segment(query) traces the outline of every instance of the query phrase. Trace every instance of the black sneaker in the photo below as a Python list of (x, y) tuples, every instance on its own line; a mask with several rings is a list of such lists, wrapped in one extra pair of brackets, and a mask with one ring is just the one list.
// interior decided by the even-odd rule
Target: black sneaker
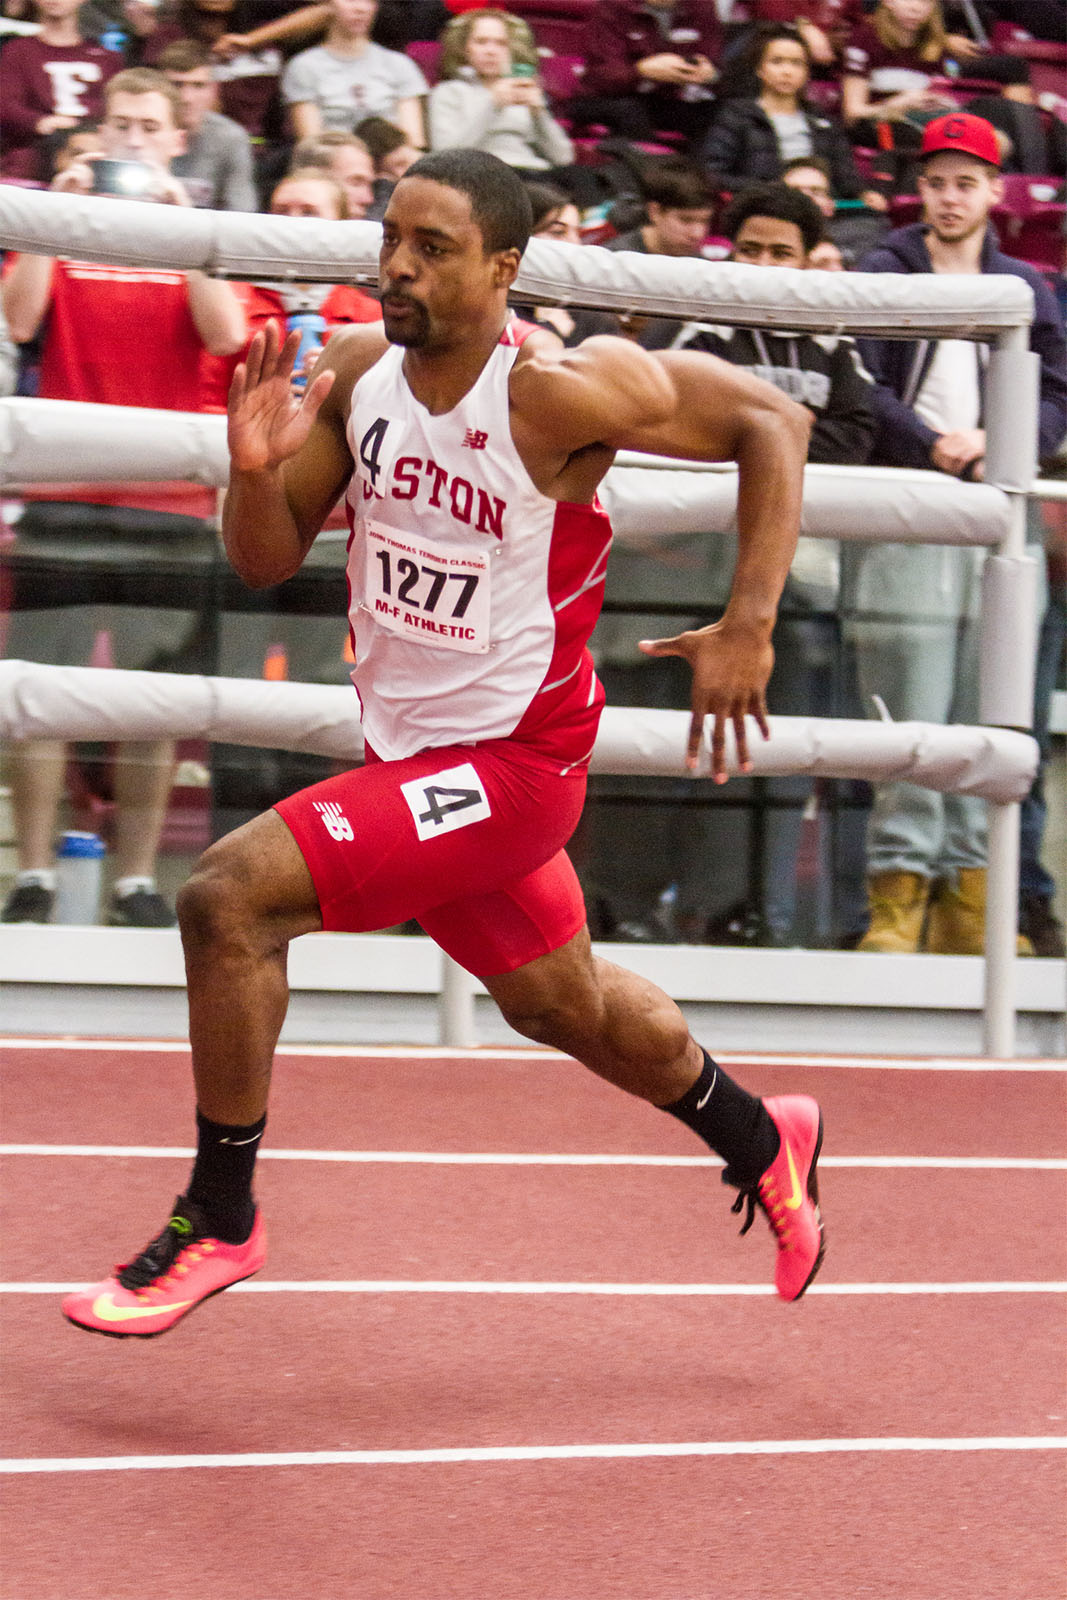
[(1022, 897), (1019, 925), (1019, 931), (1030, 939), (1035, 957), (1062, 959), (1065, 954), (1064, 924), (1052, 912), (1051, 899), (1030, 893)]
[(7, 923), (49, 923), (55, 900), (55, 891), (33, 882), (14, 886), (0, 913), (0, 921)]
[(177, 917), (160, 894), (154, 890), (138, 889), (124, 896), (112, 895), (106, 918), (107, 925), (144, 928), (169, 928), (176, 925)]

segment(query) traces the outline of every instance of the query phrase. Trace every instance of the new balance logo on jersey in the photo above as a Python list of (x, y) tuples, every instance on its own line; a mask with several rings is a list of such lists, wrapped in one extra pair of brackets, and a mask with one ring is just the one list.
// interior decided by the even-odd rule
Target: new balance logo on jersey
[(334, 802), (313, 802), (314, 807), (320, 814), (325, 827), (332, 839), (339, 842), (354, 840), (354, 833), (351, 822), (344, 815), (339, 805)]
[(477, 450), (485, 450), (489, 438), (487, 432), (480, 430), (468, 428), (461, 446)]

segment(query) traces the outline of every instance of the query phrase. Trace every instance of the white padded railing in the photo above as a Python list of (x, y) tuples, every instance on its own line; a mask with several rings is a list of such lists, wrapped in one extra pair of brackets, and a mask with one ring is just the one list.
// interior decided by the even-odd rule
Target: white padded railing
[[(221, 487), (227, 483), (226, 419), (222, 416), (13, 397), (0, 401), (0, 483), (10, 486), (122, 480), (182, 480)], [(1000, 546), (1009, 533), (1011, 512), (1008, 496), (990, 485), (964, 483), (940, 473), (885, 468), (813, 466), (806, 469), (801, 533), (830, 539)], [(620, 543), (641, 542), (682, 534), (731, 532), (735, 526), (737, 467), (671, 463), (671, 472), (654, 470), (654, 458), (632, 456), (609, 470), (599, 492)], [(860, 496), (863, 504), (862, 520), (855, 515)]]
[[(754, 268), (698, 259), (645, 256), (536, 239), (529, 243), (515, 287), (515, 296), (541, 304), (556, 303), (689, 318), (698, 307), (701, 319), (814, 332), (865, 332), (889, 337), (946, 336), (992, 339), (1009, 330), (1028, 327), (1034, 313), (1030, 287), (1015, 277), (914, 278), (891, 275), (801, 273), (785, 268)], [(148, 205), (134, 201), (0, 187), (0, 247), (19, 251), (166, 269), (197, 269), (226, 278), (376, 283), (381, 225), (370, 222), (334, 222)]]
[[(120, 741), (199, 738), (215, 742), (301, 751), (352, 762), (363, 758), (363, 737), (350, 688), (176, 674), (51, 666), (10, 660), (0, 662), (0, 738)], [(963, 792), (999, 805), (1022, 799), (1036, 772), (1037, 745), (1028, 735), (1005, 729), (911, 723), (772, 717), (770, 741), (750, 740), (752, 776), (810, 776), (910, 782), (939, 791)], [(590, 769), (595, 773), (689, 776), (684, 762), (689, 712), (607, 707), (604, 711)], [(710, 748), (706, 734), (696, 776), (709, 776)], [(731, 730), (727, 732), (728, 770), (739, 773)]]
[[(894, 513), (889, 489), (861, 502), (865, 528), (879, 527), (876, 538), (910, 538), (992, 546), (983, 589), (982, 721), (1005, 729), (1029, 727), (1036, 628), (1035, 566), (1024, 553), (1025, 496), (1032, 488), (1037, 447), (1038, 357), (1028, 348), (1034, 298), (1028, 285), (1011, 276), (821, 274), (621, 253), (533, 240), (525, 255), (514, 292), (527, 300), (821, 333), (865, 333), (889, 338), (954, 337), (988, 341), (992, 346), (986, 377), (986, 485), (948, 486), (934, 474), (899, 483), (906, 506)], [(195, 268), (236, 279), (377, 282), (378, 225), (210, 212), (0, 187), (0, 247), (170, 270)], [(1018, 886), (1018, 800), (991, 801), (986, 933), (985, 1048), (994, 1057), (1014, 1054), (1015, 936)], [(606, 491), (622, 529), (634, 523), (645, 539), (651, 517), (683, 532), (731, 526), (732, 483), (725, 479), (685, 470), (661, 478), (654, 494), (645, 475), (613, 474)], [(839, 538), (857, 536), (849, 521), (849, 488), (809, 474), (804, 532)], [(168, 477), (196, 476), (219, 447), (207, 417), (194, 447), (200, 468), (178, 467), (174, 416), (159, 424), (140, 412), (144, 435)], [(448, 965), (443, 1010), (453, 1041), (471, 1028), (469, 998)], [(110, 477), (108, 461), (85, 462), (71, 449), (37, 482)], [(4, 421), (13, 452), (29, 446), (22, 418), (9, 411)], [(217, 482), (215, 467), (198, 481)]]

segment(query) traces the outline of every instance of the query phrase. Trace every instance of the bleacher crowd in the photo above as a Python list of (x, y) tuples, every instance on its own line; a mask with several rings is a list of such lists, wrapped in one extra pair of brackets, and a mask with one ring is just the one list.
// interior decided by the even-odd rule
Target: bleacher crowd
[[(1062, 474), (1067, 398), (1064, 334), (1064, 173), (1067, 166), (1067, 6), (1060, 0), (518, 0), (509, 11), (441, 0), (335, 0), (293, 7), (284, 0), (4, 0), (0, 28), (0, 182), (186, 206), (338, 219), (382, 217), (393, 186), (423, 151), (470, 146), (497, 155), (527, 180), (537, 235), (616, 250), (823, 271), (1016, 273), (1035, 287), (1044, 470)], [(595, 931), (604, 937), (969, 952), (981, 950), (986, 853), (984, 807), (912, 787), (743, 781), (729, 803), (693, 804), (685, 786), (661, 780), (598, 779), (575, 848)], [(273, 615), (204, 605), (218, 558), (210, 502), (190, 484), (26, 490), (5, 505), (0, 623), (9, 657), (344, 680), (340, 622), (291, 597)], [(9, 254), (3, 268), (0, 392), (181, 410), (224, 411), (229, 377), (255, 331), (271, 318), (302, 331), (299, 383), (335, 328), (381, 316), (373, 295), (350, 284), (247, 283)], [(976, 721), (978, 552), (930, 546), (862, 546), (801, 539), (776, 632), (770, 711), (790, 715), (864, 715), (878, 697), (897, 720)], [(514, 309), (570, 346), (595, 333), (710, 352), (783, 388), (812, 411), (811, 462), (923, 467), (969, 481), (983, 477), (985, 351), (967, 341), (901, 342), (811, 336), (531, 305)], [(175, 746), (136, 746), (102, 772), (57, 744), (22, 746), (8, 754), (18, 861), (3, 920), (47, 921), (54, 907), (56, 828), (72, 782), (80, 815), (106, 819), (114, 870), (105, 915), (117, 925), (168, 926), (174, 917), (157, 881), (156, 859), (174, 825)], [(677, 661), (640, 656), (636, 640), (712, 619), (726, 602), (730, 541), (705, 536), (614, 553), (594, 649), (611, 704), (685, 706), (689, 690)], [(1055, 505), (1031, 502), (1029, 538), (1044, 551), (1047, 601), (1039, 648), (1034, 725), (1047, 751), (1049, 704), (1063, 672), (1067, 531)], [(216, 833), (319, 775), (314, 763), (215, 749), (211, 777)], [(1040, 777), (1024, 810), (1020, 941), (1025, 952), (1064, 954), (1055, 883), (1041, 857), (1045, 802)], [(336, 576), (329, 545), (312, 556), (311, 576)]]

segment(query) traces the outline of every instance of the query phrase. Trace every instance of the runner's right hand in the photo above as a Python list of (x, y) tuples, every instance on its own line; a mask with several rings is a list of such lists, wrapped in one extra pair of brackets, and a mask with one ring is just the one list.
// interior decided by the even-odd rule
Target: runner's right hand
[(271, 470), (295, 454), (307, 439), (319, 409), (334, 382), (334, 373), (327, 370), (308, 383), (303, 396), (294, 396), (292, 388), (293, 365), (300, 342), (299, 330), (292, 331), (282, 344), (277, 324), (272, 321), (252, 338), (246, 359), (236, 367), (228, 397), (228, 442), (233, 470), (249, 472)]

